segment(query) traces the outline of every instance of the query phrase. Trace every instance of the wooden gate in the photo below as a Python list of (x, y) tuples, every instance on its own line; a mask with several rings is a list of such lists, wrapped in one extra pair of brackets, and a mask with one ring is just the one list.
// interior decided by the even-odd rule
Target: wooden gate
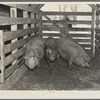
[[(60, 37), (60, 33), (61, 31), (62, 33), (61, 28), (62, 30), (65, 29), (66, 29), (67, 32), (65, 33), (70, 33), (65, 35), (72, 37), (75, 41), (76, 41), (87, 51), (90, 56), (94, 56), (95, 51), (94, 47), (95, 49), (94, 36), (94, 15), (95, 17), (94, 13), (94, 10), (91, 11), (93, 12), (59, 12), (61, 13), (57, 12), (45, 12), (47, 11), (42, 12), (42, 14), (45, 18), (45, 20), (43, 20), (43, 37), (46, 38), (49, 36), (53, 36), (55, 38), (59, 39)], [(66, 16), (73, 15), (80, 16), (84, 16), (82, 17), (86, 16), (91, 17), (91, 20), (87, 21), (89, 20), (72, 20), (66, 21), (66, 24), (72, 24), (72, 28), (67, 29), (63, 27), (64, 26), (63, 24), (63, 20), (54, 20), (50, 19), (52, 15), (53, 16), (56, 16), (54, 15), (60, 16), (58, 15)], [(78, 24), (81, 25), (81, 26), (81, 27), (76, 27), (74, 26)], [(86, 25), (86, 27), (82, 27), (82, 24), (83, 25)], [(60, 23), (60, 27), (59, 25)], [(66, 31), (62, 31), (64, 32)], [(62, 27), (61, 25), (62, 24)]]

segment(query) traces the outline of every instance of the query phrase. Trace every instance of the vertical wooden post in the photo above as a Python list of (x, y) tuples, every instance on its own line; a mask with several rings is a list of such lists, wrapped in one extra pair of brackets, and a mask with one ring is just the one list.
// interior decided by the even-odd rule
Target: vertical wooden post
[[(99, 20), (99, 14), (96, 14), (96, 20)], [(99, 24), (96, 23), (96, 28), (99, 29)]]
[[(17, 8), (15, 8), (11, 7), (10, 10), (10, 17), (15, 17), (16, 19), (17, 15)], [(17, 30), (17, 25), (11, 25), (11, 31), (13, 31)], [(19, 39), (16, 38), (11, 41), (12, 43), (17, 41)], [(12, 54), (18, 51), (18, 49), (16, 49), (12, 51)], [(18, 61), (16, 59), (12, 64), (14, 64)]]
[[(34, 19), (34, 13), (31, 13), (31, 19)], [(31, 26), (31, 28), (34, 28), (34, 23), (32, 23)], [(32, 33), (31, 36), (35, 34), (36, 33)]]
[[(37, 19), (37, 13), (34, 13), (34, 19)], [(34, 28), (38, 26), (36, 25), (38, 24), (34, 23)], [(36, 34), (37, 34), (37, 32), (33, 32)]]
[(91, 28), (91, 44), (92, 56), (93, 58), (95, 55), (95, 23), (96, 15), (96, 11), (93, 7), (92, 10), (92, 16), (91, 21), (92, 19)]
[[(10, 17), (15, 17), (16, 19), (17, 15), (17, 9), (15, 8), (10, 8)], [(13, 31), (17, 30), (17, 25), (11, 25), (11, 31)], [(16, 39), (12, 40), (12, 42), (13, 42), (17, 41), (17, 37)]]
[(42, 37), (42, 11), (40, 10), (39, 14), (38, 18), (39, 16), (39, 36)]
[[(65, 36), (63, 37), (66, 37), (66, 34), (69, 34), (69, 30), (68, 25), (66, 19), (64, 19), (63, 22), (63, 32)], [(64, 20), (65, 20), (65, 21), (64, 22)]]
[[(27, 11), (23, 11), (23, 18), (27, 18), (28, 16), (28, 12)], [(23, 29), (27, 29), (28, 28), (28, 24), (23, 24)], [(27, 35), (22, 38), (27, 38), (29, 36)], [(25, 45), (22, 47), (25, 47), (26, 43)]]
[[(28, 12), (27, 11), (23, 11), (23, 18), (28, 18)], [(28, 24), (23, 24), (23, 29), (27, 29), (28, 28)], [(23, 37), (26, 38), (29, 36), (27, 35), (25, 36)]]
[(1, 82), (4, 82), (5, 80), (5, 67), (4, 62), (5, 58), (4, 49), (4, 45), (3, 34), (3, 30), (0, 30), (0, 50), (1, 62), (0, 66), (1, 68)]
[(36, 12), (36, 14), (35, 18), (38, 19), (39, 19), (39, 23), (37, 23), (36, 22), (35, 27), (39, 27), (39, 31), (35, 33), (39, 35), (40, 38), (42, 36), (41, 32), (42, 32), (41, 28), (42, 30), (41, 26), (42, 27), (41, 25), (42, 21), (40, 20), (42, 20), (40, 16), (42, 16), (40, 12), (40, 9), (37, 14)]
[(66, 24), (67, 23), (63, 22), (63, 31), (66, 35)]

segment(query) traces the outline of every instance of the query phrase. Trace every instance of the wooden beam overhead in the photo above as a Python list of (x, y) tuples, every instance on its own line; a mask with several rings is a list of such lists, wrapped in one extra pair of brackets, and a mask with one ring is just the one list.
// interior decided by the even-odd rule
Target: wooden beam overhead
[(38, 5), (39, 4), (29, 4), (29, 6), (35, 9)]
[(37, 9), (41, 9), (45, 4), (40, 4), (35, 8)]
[(35, 9), (40, 9), (45, 5), (43, 4), (31, 4), (30, 6), (34, 8)]

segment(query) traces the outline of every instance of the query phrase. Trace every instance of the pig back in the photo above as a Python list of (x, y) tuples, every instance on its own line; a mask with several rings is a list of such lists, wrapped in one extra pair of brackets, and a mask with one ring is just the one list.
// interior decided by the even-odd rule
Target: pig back
[(86, 56), (90, 57), (88, 55), (84, 50), (79, 44), (75, 42), (71, 39), (61, 37), (58, 41), (57, 43), (58, 45), (58, 51), (61, 57), (63, 57), (65, 59), (75, 58), (75, 57), (79, 56), (83, 57), (81, 56)]
[(44, 55), (44, 46), (42, 38), (38, 37), (34, 37), (27, 43), (26, 47), (26, 51), (25, 55), (34, 56), (39, 57), (39, 59), (42, 59)]
[(59, 54), (62, 58), (66, 60), (71, 59), (71, 57), (77, 56), (76, 55), (78, 51), (77, 50), (73, 45), (73, 42), (66, 38), (60, 38), (57, 43), (58, 47), (58, 50)]

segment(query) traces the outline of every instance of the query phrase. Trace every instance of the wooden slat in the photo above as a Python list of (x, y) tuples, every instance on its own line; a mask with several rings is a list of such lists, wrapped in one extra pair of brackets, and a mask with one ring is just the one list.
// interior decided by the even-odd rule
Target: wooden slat
[[(91, 24), (91, 21), (87, 21), (79, 20), (75, 21), (77, 20), (71, 20), (69, 21), (65, 21), (69, 24)], [(63, 23), (63, 20), (52, 20), (53, 22), (58, 23)], [(51, 23), (47, 21), (49, 20), (42, 20), (42, 23)]]
[(91, 31), (91, 28), (72, 28), (70, 29), (68, 30), (70, 31)]
[(4, 63), (5, 65), (5, 61), (4, 58), (5, 60), (4, 49), (4, 44), (3, 35), (3, 31), (1, 29), (0, 34), (0, 47), (1, 55), (0, 53), (1, 59), (0, 68), (1, 66), (0, 70), (1, 68), (1, 82), (4, 82), (5, 80), (5, 68)]
[(48, 11), (43, 11), (43, 14), (48, 15), (71, 15), (84, 16), (91, 16), (93, 14), (90, 12), (53, 12), (55, 11), (51, 12), (53, 11), (46, 12)]
[(37, 13), (40, 11), (29, 6), (27, 5), (29, 4), (7, 4), (9, 3), (5, 4), (7, 3), (2, 4), (8, 6), (18, 8), (22, 10), (26, 10), (27, 11)]
[(39, 23), (39, 20), (38, 19), (24, 18), (19, 18), (5, 17), (0, 17), (0, 25), (8, 25), (17, 24), (21, 24), (28, 23), (26, 24), (35, 23)]
[[(56, 40), (60, 39), (58, 38), (52, 37)], [(46, 38), (43, 37), (43, 40), (44, 42)], [(47, 36), (47, 38), (48, 38), (48, 37)]]
[(25, 64), (23, 64), (20, 68), (15, 71), (10, 77), (5, 80), (4, 84), (1, 84), (0, 86), (0, 90), (6, 90), (11, 86), (18, 81), (27, 70), (27, 67), (26, 69)]
[(83, 48), (87, 47), (91, 47), (91, 44), (80, 44)]
[[(71, 37), (91, 37), (91, 34), (73, 34), (75, 33), (69, 35), (73, 36)], [(43, 33), (43, 36), (59, 36), (60, 38), (60, 33)]]
[(69, 34), (73, 37), (91, 37), (91, 34)]
[(5, 53), (9, 52), (17, 48), (22, 46), (28, 42), (33, 36), (23, 39), (20, 40), (16, 42), (12, 43), (9, 44), (4, 46), (5, 49), (4, 50)]
[(55, 36), (60, 37), (60, 36), (59, 32), (58, 34), (54, 33), (43, 33), (43, 36)]
[[(16, 63), (9, 68), (5, 70), (5, 78), (6, 78), (10, 75), (15, 71), (16, 71), (18, 67), (22, 65), (24, 62), (23, 58), (19, 60), (18, 59)], [(22, 60), (21, 64), (18, 66), (18, 63)]]
[(80, 42), (91, 42), (91, 39), (75, 39), (75, 41)]
[[(43, 30), (46, 31), (52, 31), (50, 30), (55, 31), (59, 31), (59, 29), (52, 25), (48, 25), (47, 27), (47, 25), (43, 25)], [(70, 31), (91, 31), (91, 28), (72, 28), (70, 29), (68, 30)]]
[(4, 41), (10, 40), (15, 38), (24, 36), (30, 34), (31, 34), (38, 31), (40, 29), (37, 27), (33, 28), (25, 29), (14, 31), (9, 31), (4, 33)]
[(15, 60), (18, 59), (19, 56), (24, 54), (25, 52), (25, 47), (21, 49), (15, 53), (10, 55), (11, 56), (6, 57), (5, 60), (5, 66), (6, 66), (11, 63)]

